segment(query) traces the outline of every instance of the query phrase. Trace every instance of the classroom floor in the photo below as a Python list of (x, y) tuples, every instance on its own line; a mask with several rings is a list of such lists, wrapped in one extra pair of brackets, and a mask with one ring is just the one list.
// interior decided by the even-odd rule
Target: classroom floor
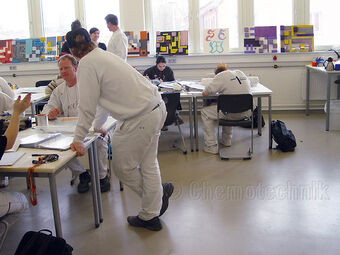
[[(189, 152), (186, 156), (171, 146), (173, 139), (177, 138), (175, 125), (160, 138), (159, 160), (163, 182), (174, 182), (175, 188), (168, 210), (161, 218), (163, 228), (159, 233), (128, 226), (125, 218), (129, 215), (136, 215), (140, 205), (140, 200), (127, 186), (123, 192), (119, 190), (118, 180), (113, 177), (111, 191), (102, 195), (104, 214), (104, 223), (98, 228), (94, 228), (91, 193), (78, 194), (76, 188), (69, 185), (70, 173), (65, 171), (57, 176), (58, 196), (64, 237), (74, 249), (74, 254), (155, 254), (159, 255), (188, 254), (202, 255), (209, 254), (231, 254), (235, 255), (252, 254), (270, 255), (275, 254), (339, 254), (340, 246), (340, 172), (339, 165), (340, 132), (325, 132), (325, 114), (314, 113), (307, 118), (303, 113), (284, 114), (274, 113), (272, 118), (283, 120), (296, 136), (297, 148), (295, 152), (285, 153), (275, 150), (268, 150), (268, 122), (261, 137), (255, 135), (255, 151), (252, 159), (245, 161), (239, 160), (221, 161), (218, 156), (202, 152)], [(37, 179), (38, 205), (25, 211), (11, 228), (0, 254), (13, 254), (23, 234), (28, 231), (48, 228), (54, 231), (48, 180)], [(17, 190), (25, 192), (25, 180), (21, 178), (13, 178), (6, 190)], [(232, 148), (245, 141), (249, 130), (236, 130)], [(187, 120), (183, 126), (186, 137), (189, 133)], [(200, 149), (204, 140), (201, 135), (200, 140)]]

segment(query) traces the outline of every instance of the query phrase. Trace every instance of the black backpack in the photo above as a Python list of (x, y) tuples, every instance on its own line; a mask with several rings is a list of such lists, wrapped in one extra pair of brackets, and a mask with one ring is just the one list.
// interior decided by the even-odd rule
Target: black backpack
[(291, 130), (287, 130), (285, 123), (279, 120), (273, 120), (271, 124), (271, 130), (272, 136), (275, 142), (278, 144), (276, 148), (279, 149), (284, 152), (294, 151), (294, 150), (296, 146), (296, 140), (294, 135)]
[[(43, 229), (38, 232), (32, 231), (26, 232), (19, 244), (16, 250), (15, 255), (72, 255), (73, 248), (69, 245), (66, 242), (63, 238), (57, 237), (52, 236), (52, 232), (47, 229)], [(50, 233), (48, 234), (42, 233), (43, 231)]]

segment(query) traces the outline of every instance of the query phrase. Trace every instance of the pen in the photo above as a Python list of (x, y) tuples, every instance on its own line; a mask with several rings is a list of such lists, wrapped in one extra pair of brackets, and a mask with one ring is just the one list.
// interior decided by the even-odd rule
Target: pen
[(53, 155), (55, 154), (32, 154), (32, 156), (46, 156)]

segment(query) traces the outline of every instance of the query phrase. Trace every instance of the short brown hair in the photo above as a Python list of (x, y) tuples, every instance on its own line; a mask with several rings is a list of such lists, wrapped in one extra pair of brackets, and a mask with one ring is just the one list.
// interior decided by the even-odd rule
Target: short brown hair
[(61, 61), (62, 60), (66, 59), (70, 60), (73, 66), (76, 67), (78, 66), (78, 62), (72, 55), (68, 54), (61, 56), (58, 61), (58, 65)]
[(215, 75), (216, 75), (221, 72), (227, 70), (227, 68), (226, 64), (222, 63), (220, 63), (220, 65), (219, 63), (215, 69)]

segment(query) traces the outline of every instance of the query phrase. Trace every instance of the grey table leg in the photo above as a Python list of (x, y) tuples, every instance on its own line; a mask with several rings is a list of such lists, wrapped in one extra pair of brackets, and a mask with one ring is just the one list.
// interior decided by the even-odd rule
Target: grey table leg
[(94, 154), (92, 143), (88, 151), (89, 160), (91, 175), (91, 183), (92, 193), (93, 205), (95, 222), (95, 226), (98, 227), (99, 227), (100, 223), (99, 220), (99, 211), (98, 206), (96, 185), (95, 170), (94, 159), (93, 152)]
[(258, 96), (258, 135), (261, 136), (262, 134), (262, 101), (261, 96)]
[(269, 149), (272, 149), (272, 140), (271, 125), (272, 120), (271, 111), (272, 106), (271, 103), (271, 95), (268, 95), (268, 120), (269, 124), (268, 122), (269, 126), (268, 124), (269, 132)]
[(36, 115), (35, 108), (35, 103), (32, 103), (31, 106), (31, 113), (33, 117)]
[(95, 172), (96, 187), (97, 199), (98, 205), (99, 217), (100, 223), (103, 222), (102, 204), (101, 193), (100, 186), (98, 161), (97, 146), (97, 140), (92, 143), (93, 147), (94, 163), (95, 169), (94, 173)]
[(191, 152), (195, 151), (194, 150), (193, 132), (193, 122), (192, 105), (193, 97), (189, 97), (188, 101), (189, 105), (189, 121), (190, 137), (190, 142)]
[(196, 151), (199, 151), (199, 147), (198, 142), (199, 144), (198, 137), (198, 119), (197, 114), (198, 116), (197, 111), (198, 113), (197, 107), (198, 109), (197, 97), (194, 97), (194, 129), (195, 129), (194, 133), (195, 137)]
[(309, 68), (307, 68), (306, 83), (306, 111), (305, 113), (308, 117), (309, 113), (309, 108), (310, 92), (310, 72)]
[(57, 237), (62, 237), (62, 230), (60, 216), (58, 200), (57, 194), (56, 183), (54, 174), (49, 174), (49, 180), (51, 197), (52, 205), (54, 220), (55, 228)]
[(330, 115), (330, 94), (331, 80), (330, 75), (327, 75), (327, 104), (326, 121), (326, 131), (329, 131), (329, 127)]

